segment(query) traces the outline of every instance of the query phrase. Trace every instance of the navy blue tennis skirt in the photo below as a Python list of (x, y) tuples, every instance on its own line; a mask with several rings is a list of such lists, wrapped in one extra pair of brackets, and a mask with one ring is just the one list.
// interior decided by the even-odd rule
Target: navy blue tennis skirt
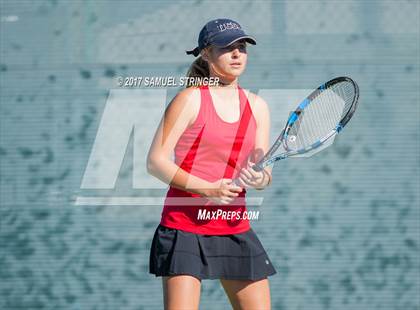
[(186, 274), (201, 279), (253, 280), (259, 280), (275, 274), (276, 272), (267, 254), (252, 228), (244, 233), (225, 235), (201, 235), (188, 232), (159, 225), (156, 230), (153, 239), (150, 252), (149, 272), (158, 276), (168, 276)]

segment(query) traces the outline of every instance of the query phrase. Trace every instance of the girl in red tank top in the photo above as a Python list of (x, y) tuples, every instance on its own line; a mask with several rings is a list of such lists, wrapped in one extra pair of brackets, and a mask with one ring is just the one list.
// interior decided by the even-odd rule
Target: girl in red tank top
[[(187, 75), (191, 77), (219, 79), (219, 86), (202, 85), (198, 87), (189, 87), (178, 94), (169, 105), (154, 138), (148, 157), (148, 172), (170, 185), (165, 201), (160, 222), (153, 239), (150, 256), (150, 273), (163, 277), (165, 307), (184, 308), (198, 308), (200, 279), (223, 279), (222, 284), (227, 292), (242, 286), (246, 287), (250, 282), (256, 282), (249, 293), (261, 298), (243, 300), (243, 296), (232, 292), (229, 296), (233, 307), (243, 303), (252, 308), (266, 309), (270, 307), (270, 302), (267, 276), (273, 275), (275, 271), (262, 245), (250, 226), (249, 220), (241, 216), (246, 212), (246, 188), (263, 189), (271, 182), (271, 167), (257, 173), (251, 167), (269, 148), (269, 115), (267, 105), (263, 99), (241, 88), (238, 84), (238, 78), (245, 69), (247, 61), (246, 43), (256, 44), (255, 39), (247, 35), (236, 21), (225, 19), (217, 19), (206, 24), (200, 33), (198, 47), (186, 53), (200, 57), (193, 63)], [(187, 291), (179, 290), (180, 285), (194, 288)], [(171, 160), (172, 152), (176, 157)]]
[[(175, 162), (179, 167), (187, 172), (210, 182), (214, 182), (224, 178), (238, 178), (241, 168), (246, 168), (247, 160), (254, 147), (256, 128), (256, 122), (244, 91), (238, 86), (240, 113), (240, 118), (233, 122), (227, 122), (218, 115), (213, 103), (210, 91), (207, 86), (201, 86), (200, 91), (200, 107), (199, 112), (193, 124), (186, 129), (179, 139), (175, 147)], [(244, 214), (246, 208), (244, 199), (246, 190), (244, 189), (232, 203), (228, 205), (219, 206), (208, 200), (199, 205), (179, 204), (179, 198), (177, 205), (171, 204), (175, 197), (184, 197), (185, 201), (192, 200), (187, 197), (199, 197), (200, 195), (181, 190), (174, 187), (170, 187), (167, 194), (160, 224), (167, 227), (179, 229), (190, 232), (213, 235), (221, 235), (238, 233), (246, 231), (250, 228), (248, 219), (235, 218), (227, 219), (220, 216), (214, 219), (200, 218), (199, 213), (209, 214), (218, 208), (233, 214)]]

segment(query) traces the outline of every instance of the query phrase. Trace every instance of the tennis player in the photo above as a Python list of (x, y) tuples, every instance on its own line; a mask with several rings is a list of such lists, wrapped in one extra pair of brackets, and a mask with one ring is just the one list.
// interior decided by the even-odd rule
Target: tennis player
[[(218, 86), (201, 85), (188, 87), (177, 94), (168, 106), (156, 133), (149, 152), (147, 165), (149, 173), (170, 185), (167, 193), (160, 223), (155, 231), (150, 252), (150, 273), (163, 278), (164, 309), (199, 309), (201, 279), (219, 279), (234, 309), (271, 309), (268, 277), (276, 273), (264, 248), (244, 215), (247, 211), (245, 201), (246, 190), (252, 188), (261, 190), (268, 186), (271, 180), (271, 168), (256, 172), (250, 167), (269, 150), (269, 129), (270, 123), (268, 106), (263, 99), (239, 86), (238, 79), (245, 69), (247, 62), (247, 43), (256, 45), (255, 39), (246, 34), (238, 23), (229, 19), (216, 19), (207, 23), (199, 34), (198, 47), (186, 53), (199, 57), (192, 63), (187, 77), (219, 78)], [(170, 159), (174, 151), (176, 160)]]

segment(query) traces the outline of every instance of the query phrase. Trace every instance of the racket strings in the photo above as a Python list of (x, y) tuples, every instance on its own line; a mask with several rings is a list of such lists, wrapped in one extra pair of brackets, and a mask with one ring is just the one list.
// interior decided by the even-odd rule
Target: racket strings
[(315, 142), (324, 135), (331, 131), (339, 115), (338, 107), (331, 104), (332, 100), (332, 96), (329, 91), (324, 91), (322, 94), (314, 98), (310, 105), (303, 111), (301, 116), (294, 125), (289, 133), (288, 147), (297, 150), (309, 146)]
[(286, 143), (288, 148), (292, 150), (300, 150), (308, 147), (325, 137), (335, 128), (340, 121), (348, 112), (351, 108), (354, 100), (356, 91), (353, 85), (349, 81), (344, 81), (335, 84), (320, 92), (316, 96), (312, 98), (310, 104), (302, 111), (300, 116), (295, 122), (290, 129)]

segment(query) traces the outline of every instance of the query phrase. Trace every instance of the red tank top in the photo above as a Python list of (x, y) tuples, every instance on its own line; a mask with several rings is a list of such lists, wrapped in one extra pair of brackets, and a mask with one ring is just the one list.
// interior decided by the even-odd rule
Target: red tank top
[[(199, 88), (201, 95), (201, 102), (199, 112), (194, 123), (185, 130), (179, 139), (175, 147), (175, 163), (188, 173), (211, 182), (226, 178), (234, 179), (238, 176), (241, 168), (246, 167), (248, 157), (253, 150), (255, 144), (256, 122), (247, 98), (242, 88), (238, 87), (240, 106), (240, 119), (232, 124), (220, 118), (214, 107), (210, 92), (206, 85)], [(249, 220), (241, 218), (246, 208), (245, 198), (246, 190), (244, 189), (234, 201), (228, 205), (218, 205), (196, 194), (169, 186), (162, 213), (161, 222), (163, 226), (200, 234), (217, 235), (234, 234), (250, 230)], [(207, 214), (214, 215), (214, 211), (221, 212), (226, 211), (225, 216), (220, 215), (209, 219)], [(202, 215), (206, 213), (207, 219), (203, 217), (199, 218), (199, 209)]]

